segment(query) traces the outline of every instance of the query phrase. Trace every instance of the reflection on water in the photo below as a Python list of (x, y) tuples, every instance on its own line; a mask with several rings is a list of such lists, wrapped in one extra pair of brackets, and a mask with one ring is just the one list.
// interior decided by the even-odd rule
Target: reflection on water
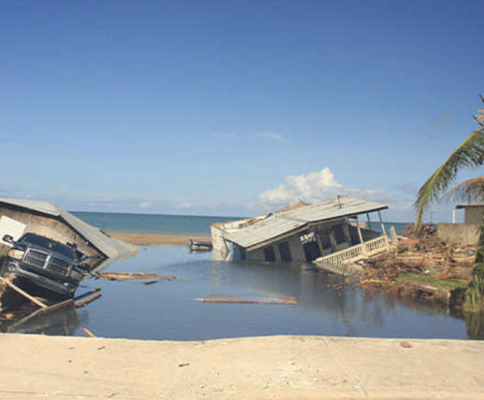
[(27, 320), (24, 322), (18, 321), (4, 322), (1, 326), (1, 332), (18, 333), (23, 333), (42, 334), (58, 336), (72, 336), (79, 327), (79, 316), (73, 305), (72, 306), (63, 308), (49, 315), (40, 316)]
[[(359, 288), (351, 285), (341, 285), (341, 277), (321, 272), (310, 265), (288, 265), (211, 262), (209, 254), (190, 254), (184, 247), (159, 247), (155, 248), (142, 248), (136, 257), (115, 263), (108, 268), (114, 271), (147, 272), (178, 276), (180, 281), (163, 281), (147, 286), (137, 281), (115, 282), (92, 279), (84, 282), (78, 293), (98, 287), (102, 288), (102, 298), (79, 310), (71, 308), (20, 327), (20, 332), (59, 335), (84, 335), (81, 328), (87, 328), (98, 336), (146, 339), (195, 340), (217, 338), (287, 334), (382, 337), (453, 338), (468, 338), (483, 339), (483, 315), (468, 316), (465, 321), (423, 305), (397, 300), (379, 292), (369, 297)], [(299, 301), (297, 305), (251, 304), (206, 304), (195, 300), (215, 294), (239, 296), (245, 299), (272, 299), (278, 297), (293, 296)]]

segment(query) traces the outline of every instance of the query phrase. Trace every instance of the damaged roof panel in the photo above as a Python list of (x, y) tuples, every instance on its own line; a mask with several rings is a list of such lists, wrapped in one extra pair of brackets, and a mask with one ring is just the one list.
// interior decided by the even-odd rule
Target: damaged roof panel
[(341, 218), (387, 209), (387, 205), (355, 198), (348, 196), (340, 196), (339, 199), (306, 206), (287, 211), (276, 213), (265, 219), (226, 235), (224, 239), (233, 242), (246, 249), (252, 249), (260, 244), (280, 237), (292, 231), (303, 228), (312, 223), (316, 223)]

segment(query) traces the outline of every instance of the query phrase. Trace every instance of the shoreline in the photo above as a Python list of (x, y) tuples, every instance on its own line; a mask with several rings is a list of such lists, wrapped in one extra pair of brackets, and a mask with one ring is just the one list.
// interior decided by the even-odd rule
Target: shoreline
[(192, 235), (172, 234), (145, 233), (129, 232), (107, 232), (110, 237), (138, 246), (186, 246), (189, 239), (211, 242), (211, 237), (209, 236)]

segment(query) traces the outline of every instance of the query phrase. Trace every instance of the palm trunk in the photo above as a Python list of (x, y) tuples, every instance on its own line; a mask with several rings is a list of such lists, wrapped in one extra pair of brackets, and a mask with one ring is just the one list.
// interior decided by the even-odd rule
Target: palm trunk
[(465, 294), (464, 311), (477, 312), (484, 310), (484, 215), (483, 217), (483, 221), (480, 228), (479, 240), (478, 240), (476, 256), (471, 280)]

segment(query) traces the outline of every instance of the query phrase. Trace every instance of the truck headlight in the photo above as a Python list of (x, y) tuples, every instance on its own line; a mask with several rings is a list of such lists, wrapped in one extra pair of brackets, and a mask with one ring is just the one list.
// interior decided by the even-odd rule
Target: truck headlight
[(25, 253), (24, 251), (16, 249), (11, 249), (7, 252), (7, 256), (11, 258), (21, 260), (23, 257)]

